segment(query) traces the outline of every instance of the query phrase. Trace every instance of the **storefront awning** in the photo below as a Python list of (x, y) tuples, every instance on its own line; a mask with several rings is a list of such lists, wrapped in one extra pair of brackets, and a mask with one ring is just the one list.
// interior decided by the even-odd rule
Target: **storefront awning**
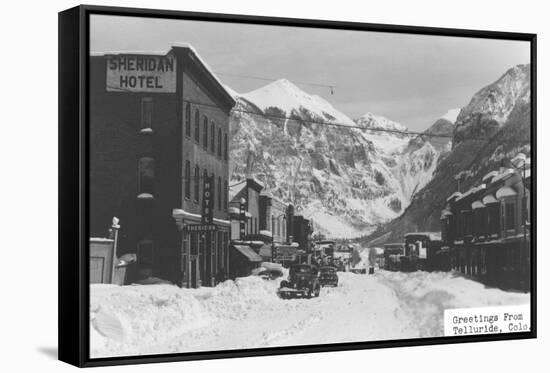
[(485, 205), (497, 203), (499, 202), (495, 197), (495, 196), (491, 194), (487, 194), (489, 195), (484, 196), (482, 200), (482, 203)]
[(512, 188), (508, 186), (503, 186), (505, 187), (501, 187), (496, 193), (496, 197), (497, 199), (501, 199), (505, 197), (516, 196), (517, 194), (517, 192)]
[(262, 262), (263, 260), (261, 256), (259, 255), (252, 249), (248, 246), (242, 245), (232, 245), (236, 250), (236, 251), (240, 253), (248, 259), (249, 261), (254, 262)]
[(477, 200), (472, 203), (472, 209), (476, 209), (485, 208), (485, 206), (482, 201), (478, 200)]

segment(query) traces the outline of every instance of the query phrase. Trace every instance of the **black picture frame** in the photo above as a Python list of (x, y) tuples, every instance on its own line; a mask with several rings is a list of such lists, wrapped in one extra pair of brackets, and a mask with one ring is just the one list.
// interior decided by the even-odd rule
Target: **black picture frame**
[(88, 256), (89, 166), (88, 127), (89, 107), (87, 90), (89, 86), (89, 24), (91, 15), (109, 15), (239, 23), (365, 31), (511, 40), (530, 42), (531, 49), (531, 90), (532, 186), (531, 215), (536, 217), (537, 175), (536, 161), (537, 57), (537, 34), (378, 24), (220, 14), (164, 10), (82, 5), (59, 13), (59, 184), (59, 360), (81, 367), (228, 358), (381, 348), (537, 338), (537, 255), (536, 251), (537, 221), (532, 218), (531, 259), (531, 330), (527, 332), (494, 335), (426, 338), (318, 345), (170, 354), (103, 358), (89, 358), (89, 313)]

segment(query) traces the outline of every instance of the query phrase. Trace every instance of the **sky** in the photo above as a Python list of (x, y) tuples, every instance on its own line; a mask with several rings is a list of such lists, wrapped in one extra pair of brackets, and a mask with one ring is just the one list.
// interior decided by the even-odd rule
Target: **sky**
[[(424, 130), (449, 110), (465, 106), (477, 91), (496, 80), (510, 68), (530, 61), (530, 46), (528, 42), (515, 41), (338, 30), (161, 19), (149, 18), (93, 15), (91, 19), (90, 42), (92, 52), (126, 51), (139, 51), (166, 52), (173, 43), (190, 43), (224, 83), (241, 94), (265, 86), (270, 81), (230, 76), (239, 75), (269, 79), (286, 78), (308, 93), (322, 96), (337, 109), (354, 119), (368, 112), (384, 116), (417, 131)], [(301, 83), (310, 83), (333, 86), (333, 95), (330, 88)]]

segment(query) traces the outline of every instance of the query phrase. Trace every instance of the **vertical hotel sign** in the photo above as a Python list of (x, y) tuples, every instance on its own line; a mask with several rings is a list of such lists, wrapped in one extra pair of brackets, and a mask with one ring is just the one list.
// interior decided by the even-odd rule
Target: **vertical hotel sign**
[(202, 214), (201, 224), (213, 224), (213, 216), (214, 198), (213, 194), (214, 178), (211, 176), (209, 176), (204, 179), (203, 190)]
[(139, 92), (162, 93), (172, 93), (176, 92), (176, 60), (174, 55), (170, 53), (164, 56), (157, 55), (123, 54), (111, 55), (107, 55), (106, 68), (106, 90), (110, 92)]

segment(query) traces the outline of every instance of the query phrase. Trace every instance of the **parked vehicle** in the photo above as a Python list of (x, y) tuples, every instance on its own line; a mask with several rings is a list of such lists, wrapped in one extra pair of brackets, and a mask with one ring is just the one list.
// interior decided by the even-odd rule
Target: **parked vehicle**
[(289, 276), (287, 280), (282, 280), (278, 292), (279, 296), (284, 299), (299, 297), (305, 297), (310, 298), (319, 296), (321, 285), (320, 285), (317, 267), (306, 264), (297, 264), (291, 266), (289, 270)]
[(442, 265), (448, 258), (445, 251), (442, 251), (443, 242), (442, 242), (440, 232), (416, 232), (405, 234), (405, 252), (400, 258), (401, 271), (408, 271), (425, 270), (429, 271), (441, 269)]
[(283, 272), (279, 269), (273, 268), (268, 268), (260, 267), (253, 270), (252, 269), (251, 275), (256, 276), (258, 276), (263, 279), (268, 280), (274, 280), (283, 276)]
[(324, 266), (326, 267), (321, 267), (319, 271), (320, 273), (319, 277), (319, 281), (321, 286), (334, 286), (334, 287), (338, 286), (338, 277), (337, 273), (336, 268), (335, 268), (331, 266)]
[(403, 256), (405, 251), (404, 248), (405, 243), (389, 243), (384, 245), (384, 269), (392, 271), (398, 271), (401, 269), (401, 265), (400, 261), (402, 254)]

